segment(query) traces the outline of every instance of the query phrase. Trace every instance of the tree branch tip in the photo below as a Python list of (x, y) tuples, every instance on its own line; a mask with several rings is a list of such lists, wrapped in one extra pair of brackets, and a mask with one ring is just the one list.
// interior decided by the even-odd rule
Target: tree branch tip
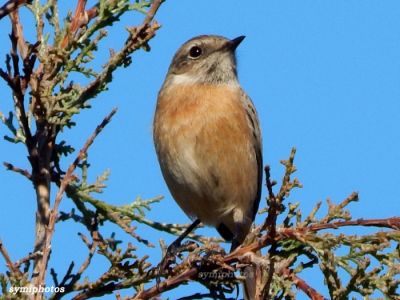
[(360, 199), (359, 198), (359, 192), (357, 191), (353, 191), (349, 197), (350, 198), (356, 200)]
[(8, 171), (13, 171), (24, 176), (25, 177), (30, 180), (32, 180), (32, 176), (29, 172), (29, 171), (23, 169), (15, 166), (12, 164), (7, 162), (3, 162), (3, 164)]

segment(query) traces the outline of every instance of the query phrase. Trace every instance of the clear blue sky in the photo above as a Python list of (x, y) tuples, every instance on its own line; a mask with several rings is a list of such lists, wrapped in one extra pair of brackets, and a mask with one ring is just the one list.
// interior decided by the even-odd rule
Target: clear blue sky
[[(166, 198), (148, 214), (149, 218), (164, 222), (188, 223), (188, 219), (171, 198), (161, 175), (152, 142), (151, 129), (157, 94), (175, 50), (188, 39), (199, 34), (217, 34), (232, 38), (241, 35), (247, 36), (238, 49), (238, 67), (241, 84), (253, 100), (258, 111), (262, 127), (264, 146), (264, 161), (271, 166), (273, 178), (280, 180), (283, 170), (279, 161), (288, 157), (291, 147), (297, 147), (296, 164), (298, 168), (297, 176), (305, 186), (290, 198), (291, 202), (300, 201), (303, 214), (309, 213), (316, 201), (329, 197), (337, 203), (354, 191), (359, 191), (361, 202), (351, 206), (353, 217), (380, 218), (399, 215), (400, 201), (400, 27), (400, 1), (252, 1), (247, 4), (243, 1), (170, 1), (163, 4), (156, 19), (163, 25), (154, 40), (150, 42), (153, 51), (135, 53), (131, 67), (117, 72), (109, 90), (92, 101), (93, 109), (85, 111), (75, 118), (78, 126), (62, 135), (78, 150), (93, 129), (112, 108), (117, 106), (119, 111), (112, 122), (95, 142), (89, 153), (89, 159), (92, 166), (90, 175), (93, 179), (105, 169), (111, 169), (111, 177), (101, 198), (115, 204), (127, 203), (139, 196), (147, 198), (162, 194)], [(0, 236), (16, 261), (30, 251), (33, 243), (35, 198), (30, 183), (20, 176), (0, 169), (1, 202), (0, 219)], [(64, 274), (70, 261), (75, 259), (78, 266), (85, 252), (76, 234), (79, 226), (61, 223), (57, 228), (51, 267), (56, 267), (59, 274)], [(0, 141), (0, 159), (28, 169), (25, 148)], [(110, 47), (117, 49), (125, 35), (119, 26), (110, 31), (119, 33), (104, 44), (96, 66), (102, 65)], [(9, 46), (7, 35), (9, 28), (8, 20), (3, 18), (0, 22), (1, 37), (0, 61), (4, 62), (4, 56)], [(0, 82), (0, 111), (7, 112), (10, 108), (9, 90)], [(304, 279), (328, 296), (318, 275), (311, 273)], [(139, 231), (157, 245), (160, 236), (157, 232), (143, 228)], [(104, 269), (100, 258), (90, 273), (93, 277)], [(123, 25), (134, 24), (143, 16), (123, 18)], [(172, 299), (185, 294), (185, 289), (168, 294)], [(69, 210), (71, 205), (68, 199), (64, 199), (62, 205), (63, 210)], [(156, 259), (160, 255), (157, 251), (144, 249), (142, 253), (151, 253)], [(5, 271), (5, 263), (0, 260), (0, 271)], [(206, 230), (205, 234), (216, 235), (215, 230)], [(0, 126), (0, 136), (6, 133), (4, 126)], [(163, 236), (168, 242), (173, 239), (168, 236)]]

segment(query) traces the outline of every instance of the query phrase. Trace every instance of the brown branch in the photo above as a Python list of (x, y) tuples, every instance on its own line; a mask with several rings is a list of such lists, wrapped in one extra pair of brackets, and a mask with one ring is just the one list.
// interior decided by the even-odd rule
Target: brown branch
[[(88, 238), (82, 234), (79, 235), (88, 248), (89, 252), (85, 260), (81, 265), (77, 273), (73, 276), (73, 280), (67, 285), (65, 286), (66, 290), (66, 291), (71, 290), (76, 282), (80, 279), (82, 275), (89, 266), (97, 248), (99, 244), (100, 237), (98, 231), (95, 231), (91, 232), (92, 242), (90, 242)], [(63, 282), (63, 285), (65, 285), (65, 282)]]
[(6, 82), (10, 87), (14, 92), (15, 87), (14, 82), (12, 78), (9, 73), (5, 72), (4, 70), (0, 68), (0, 77), (2, 77), (5, 82), (6, 80)]
[(0, 20), (6, 16), (10, 14), (16, 10), (21, 6), (25, 4), (28, 4), (32, 2), (32, 0), (8, 0), (0, 9)]
[(19, 59), (17, 51), (19, 46), (21, 55), (26, 54), (26, 45), (23, 37), (22, 30), (22, 26), (20, 25), (19, 18), (17, 13), (11, 15), (12, 27), (12, 31), (10, 37), (12, 45), (10, 54), (12, 59), (14, 72), (13, 76), (11, 78), (11, 74), (8, 74), (8, 81), (3, 74), (1, 75), (7, 82), (12, 89), (14, 94), (14, 99), (16, 108), (18, 112), (17, 117), (20, 123), (21, 128), (23, 129), (24, 135), (26, 139), (25, 143), (28, 149), (29, 154), (31, 151), (33, 142), (28, 120), (24, 105), (25, 89), (22, 84), (19, 68)]
[(272, 199), (275, 198), (275, 195), (273, 191), (273, 187), (276, 183), (276, 182), (271, 180), (270, 171), (270, 166), (266, 165), (264, 169), (266, 176), (266, 184), (268, 192), (268, 198)]
[(19, 14), (17, 10), (14, 11), (10, 13), (10, 18), (13, 32), (16, 37), (17, 41), (18, 49), (23, 60), (24, 59), (25, 59), (28, 53), (28, 48), (27, 44), (23, 35), (23, 29), (22, 25), (20, 21)]
[(154, 17), (158, 10), (160, 6), (165, 0), (154, 0), (150, 8), (147, 13), (142, 26), (148, 26), (154, 18)]
[(289, 269), (285, 268), (286, 269), (283, 269), (281, 273), (286, 276), (290, 278), (297, 288), (303, 291), (310, 299), (315, 300), (324, 300), (325, 298), (309, 285), (302, 279), (299, 277)]
[(285, 173), (280, 190), (276, 196), (273, 190), (275, 182), (271, 180), (270, 169), (269, 165), (265, 167), (266, 180), (266, 184), (268, 192), (268, 197), (267, 201), (268, 209), (268, 215), (264, 223), (261, 227), (261, 232), (267, 230), (271, 241), (271, 246), (268, 252), (269, 254), (269, 265), (267, 279), (261, 291), (261, 299), (269, 299), (269, 293), (275, 271), (275, 255), (278, 247), (276, 237), (277, 236), (276, 227), (278, 215), (282, 212), (283, 208), (282, 204), (285, 198), (290, 191), (296, 184), (291, 182), (291, 175), (295, 170), (293, 162), (294, 160), (296, 149), (292, 148), (289, 159), (289, 160), (282, 163), (285, 165)]
[(272, 189), (273, 185), (270, 174), (270, 169), (268, 165), (265, 168), (266, 179), (266, 183), (269, 195), (268, 200), (268, 205), (269, 205), (267, 218), (261, 230), (267, 229), (268, 233), (271, 238), (272, 242), (271, 246), (268, 252), (269, 254), (269, 265), (267, 279), (265, 284), (261, 292), (261, 299), (269, 299), (269, 294), (270, 288), (275, 270), (275, 261), (274, 257), (277, 249), (277, 241), (275, 240), (276, 234), (276, 225), (278, 214), (278, 207), (282, 199), (277, 199)]
[(86, 11), (88, 19), (88, 21), (98, 16), (99, 12), (98, 5), (97, 7), (96, 5), (91, 8), (87, 10)]
[[(62, 49), (66, 47), (70, 41), (72, 36), (74, 36), (78, 29), (86, 25), (89, 21), (89, 16), (85, 9), (86, 4), (88, 0), (78, 0), (74, 15), (72, 18), (71, 24), (69, 30), (62, 41), (60, 46)], [(94, 17), (93, 13), (89, 14)]]
[(39, 250), (38, 252), (34, 252), (22, 258), (15, 262), (15, 267), (19, 268), (21, 265), (31, 260), (33, 260), (42, 255), (42, 254)]
[(85, 23), (85, 8), (87, 1), (88, 0), (78, 0), (78, 1), (74, 16), (73, 16), (70, 28), (71, 33), (75, 33), (82, 23)]
[[(82, 275), (86, 270), (89, 266), (95, 253), (101, 239), (101, 237), (97, 230), (91, 231), (92, 242), (84, 234), (78, 233), (82, 240), (88, 248), (89, 252), (86, 258), (81, 265), (76, 274), (72, 274), (72, 266), (68, 271), (63, 280), (59, 284), (56, 280), (56, 274), (53, 276), (57, 286), (61, 288), (62, 286), (64, 289), (64, 293), (56, 293), (52, 295), (51, 300), (57, 300), (61, 298), (66, 294), (72, 291), (79, 280), (82, 276)], [(70, 282), (66, 285), (66, 281), (71, 278), (72, 278)]]
[[(273, 239), (269, 232), (257, 241), (246, 246), (240, 247), (223, 258), (223, 262), (229, 265), (235, 262), (240, 262), (245, 258), (245, 254), (251, 252), (255, 252), (273, 243), (277, 243), (278, 241), (290, 238), (297, 239), (299, 235), (303, 235), (310, 231), (317, 231), (325, 229), (336, 229), (340, 227), (351, 226), (368, 226), (383, 227), (398, 230), (400, 227), (400, 217), (391, 217), (393, 218), (381, 219), (374, 219), (366, 220), (360, 219), (352, 221), (341, 221), (332, 223), (311, 225), (312, 226), (301, 228), (284, 228), (277, 230), (276, 235)], [(192, 279), (195, 278), (199, 271), (199, 268), (190, 268), (181, 274), (166, 280), (157, 285), (136, 294), (132, 299), (148, 299), (160, 294)], [(298, 288), (302, 290), (313, 299), (325, 299), (310, 287), (301, 279), (294, 275), (294, 282)], [(218, 268), (217, 264), (214, 268)]]
[(379, 227), (390, 228), (396, 230), (400, 230), (400, 217), (389, 217), (391, 218), (377, 219), (362, 219), (362, 218), (355, 220), (343, 221), (339, 221), (330, 223), (322, 224), (317, 224), (311, 225), (305, 228), (306, 230), (313, 231), (318, 231), (326, 229), (336, 229), (340, 227), (349, 226), (358, 226), (375, 227)]
[(32, 180), (32, 176), (29, 172), (28, 170), (17, 167), (12, 164), (7, 162), (3, 162), (3, 164), (6, 168), (8, 170), (13, 171), (26, 177), (27, 179)]
[[(13, 68), (13, 72), (11, 75), (11, 64), (7, 60), (7, 76), (2, 71), (0, 74), (7, 82), (12, 89), (16, 116), (20, 127), (25, 138), (24, 142), (27, 148), (29, 154), (28, 158), (32, 166), (32, 175), (29, 176), (33, 183), (35, 188), (37, 197), (36, 230), (36, 234), (34, 252), (42, 251), (45, 233), (45, 227), (48, 223), (50, 187), (50, 182), (48, 177), (49, 171), (49, 163), (51, 152), (51, 144), (47, 138), (43, 144), (41, 140), (47, 130), (37, 121), (36, 127), (37, 131), (34, 137), (31, 131), (27, 113), (25, 109), (25, 95), (28, 83), (30, 80), (36, 57), (34, 53), (38, 44), (32, 46), (28, 46), (24, 39), (22, 26), (19, 17), (18, 10), (10, 11), (10, 16), (12, 27), (10, 38), (12, 46), (10, 53)], [(35, 281), (37, 277), (38, 263), (39, 259), (35, 260), (33, 275)], [(22, 57), (24, 75), (21, 73), (19, 63)], [(39, 149), (36, 145), (45, 145), (46, 149)], [(19, 170), (21, 174), (27, 176), (29, 173)]]
[(21, 90), (24, 94), (30, 81), (34, 66), (37, 58), (36, 54), (38, 51), (37, 49), (41, 42), (39, 41), (32, 45), (29, 45), (25, 40), (23, 33), (23, 27), (19, 16), (18, 9), (10, 14), (10, 19), (11, 21), (13, 34), (14, 34), (17, 41), (17, 48), (19, 52), (22, 59), (23, 65), (23, 70), (24, 74), (21, 78)]
[(180, 274), (175, 277), (168, 279), (153, 287), (149, 289), (141, 291), (131, 298), (130, 299), (134, 300), (149, 299), (158, 295), (164, 292), (172, 289), (178, 286), (184, 282), (186, 282), (195, 277), (198, 273), (198, 268), (192, 268)]
[[(58, 192), (57, 192), (53, 208), (50, 213), (49, 219), (49, 223), (46, 229), (46, 235), (43, 250), (42, 262), (41, 267), (39, 271), (38, 278), (38, 286), (45, 285), (45, 278), (47, 267), (48, 262), (50, 254), (52, 237), (53, 237), (55, 224), (57, 220), (58, 210), (60, 204), (64, 193), (66, 188), (71, 181), (75, 178), (73, 173), (77, 166), (80, 162), (85, 157), (88, 150), (98, 135), (110, 121), (114, 114), (115, 114), (118, 109), (114, 108), (109, 115), (106, 116), (101, 123), (96, 128), (92, 135), (88, 139), (73, 162), (69, 167), (64, 177), (61, 182)], [(35, 298), (40, 299), (41, 297), (40, 292)]]
[(16, 276), (17, 277), (21, 277), (22, 275), (21, 271), (18, 269), (12, 261), (10, 256), (3, 243), (1, 239), (0, 240), (0, 252), (5, 260), (6, 262), (6, 264), (10, 271), (12, 275)]
[(87, 0), (78, 0), (74, 15), (72, 18), (71, 24), (68, 32), (64, 37), (60, 45), (61, 49), (62, 49), (66, 48), (72, 37), (76, 34), (79, 29), (87, 25), (90, 21), (91, 20), (98, 16), (99, 12), (99, 10), (97, 6), (96, 5), (91, 8), (87, 10), (85, 10)]
[(76, 276), (78, 279), (76, 281), (81, 277), (84, 272), (88, 267), (95, 252), (99, 243), (98, 233), (99, 232), (95, 231), (91, 233), (92, 237), (92, 242), (89, 246), (88, 244), (89, 252), (89, 253), (86, 259), (82, 264), (79, 269), (76, 275)]
[(268, 233), (263, 236), (257, 241), (248, 245), (241, 247), (237, 248), (236, 250), (225, 257), (226, 261), (228, 262), (236, 260), (238, 256), (241, 256), (250, 251), (254, 252), (259, 250), (274, 242), (290, 238), (297, 239), (301, 236), (305, 235), (309, 232), (316, 232), (321, 230), (330, 229), (337, 229), (341, 227), (352, 226), (380, 227), (385, 228), (389, 228), (395, 230), (400, 230), (400, 217), (389, 217), (391, 218), (377, 219), (361, 219), (346, 221), (339, 221), (330, 223), (322, 224), (316, 224), (306, 227), (284, 228), (280, 228), (277, 230), (277, 234), (274, 238)]

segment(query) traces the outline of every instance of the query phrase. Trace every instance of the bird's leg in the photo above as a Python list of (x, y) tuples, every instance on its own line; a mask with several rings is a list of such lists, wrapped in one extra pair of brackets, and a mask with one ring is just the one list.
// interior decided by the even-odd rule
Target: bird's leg
[(235, 237), (232, 242), (231, 247), (229, 253), (232, 253), (237, 247), (241, 245), (241, 243), (235, 238), (237, 237)]
[(168, 247), (167, 252), (172, 251), (180, 246), (183, 239), (187, 237), (201, 222), (200, 219), (196, 219), (178, 238)]
[(161, 273), (168, 265), (171, 260), (171, 258), (174, 258), (176, 254), (177, 250), (181, 245), (181, 242), (201, 223), (200, 219), (197, 219), (176, 239), (173, 243), (169, 245), (167, 249), (164, 257), (159, 265), (159, 273)]

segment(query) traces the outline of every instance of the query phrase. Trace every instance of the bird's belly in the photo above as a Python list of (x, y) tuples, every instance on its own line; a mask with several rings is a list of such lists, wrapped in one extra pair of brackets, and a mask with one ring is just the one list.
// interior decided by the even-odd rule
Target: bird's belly
[(185, 127), (177, 132), (179, 136), (175, 140), (176, 143), (169, 143), (170, 148), (165, 150), (169, 154), (167, 159), (161, 164), (163, 175), (174, 198), (179, 205), (190, 218), (199, 218), (204, 224), (211, 225), (217, 225), (222, 216), (228, 215), (232, 208), (233, 199), (228, 200), (229, 194), (221, 183), (227, 180), (217, 171), (224, 167), (218, 161), (219, 153), (214, 153), (207, 151), (207, 153), (199, 153), (199, 145), (204, 143), (197, 134), (193, 134), (193, 130), (189, 135), (186, 131), (191, 128)]
[[(257, 165), (256, 159), (247, 142), (238, 139), (239, 144), (234, 143), (227, 137), (237, 134), (234, 127), (227, 125), (212, 126), (202, 123), (197, 124), (195, 116), (192, 123), (179, 129), (175, 128), (176, 137), (170, 136), (171, 140), (165, 143), (163, 153), (164, 159), (160, 161), (164, 178), (174, 198), (187, 215), (193, 218), (198, 218), (205, 224), (215, 226), (223, 222), (229, 227), (233, 227), (233, 218), (232, 213), (233, 209), (241, 210), (243, 215), (249, 215), (248, 210), (252, 208), (252, 202), (256, 194), (256, 182), (254, 176)], [(218, 122), (225, 123), (223, 119)]]

